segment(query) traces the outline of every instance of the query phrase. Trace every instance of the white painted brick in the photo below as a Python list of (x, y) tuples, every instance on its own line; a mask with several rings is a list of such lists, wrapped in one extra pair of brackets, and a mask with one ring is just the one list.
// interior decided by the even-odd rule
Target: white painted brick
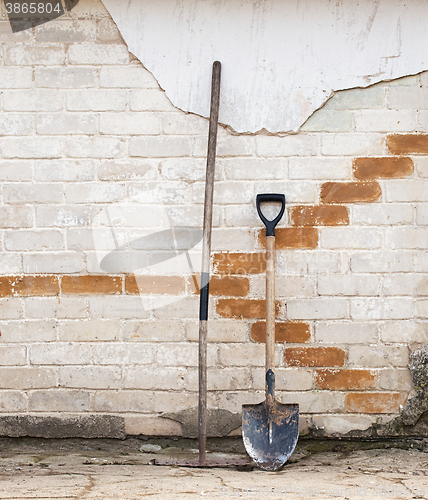
[(382, 231), (370, 228), (344, 227), (322, 227), (320, 230), (320, 247), (325, 248), (333, 249), (340, 248), (378, 248), (382, 246)]
[(379, 380), (378, 384), (380, 390), (401, 391), (405, 391), (409, 392), (413, 386), (411, 374), (408, 368), (404, 369), (397, 368), (399, 369), (386, 369), (380, 370), (379, 375)]
[(63, 202), (63, 186), (59, 184), (42, 184), (24, 183), (14, 184), (16, 183), (5, 184), (3, 191), (3, 196), (5, 203), (14, 204), (40, 203), (49, 204), (59, 203)]
[[(189, 296), (175, 302), (171, 303), (166, 302), (165, 306), (157, 308), (153, 311), (154, 317), (160, 319), (166, 319), (185, 318), (185, 319), (197, 317), (199, 310), (199, 297)], [(165, 300), (169, 301), (169, 297)]]
[[(313, 297), (315, 292), (315, 286), (313, 280), (306, 276), (292, 276), (294, 275), (286, 276), (281, 275), (276, 277), (275, 282), (275, 297)], [(263, 275), (255, 275), (250, 277), (250, 295), (264, 298), (266, 295), (266, 277)]]
[[(234, 136), (219, 134), (217, 140), (217, 145), (216, 154), (217, 158), (226, 157), (235, 157), (250, 156), (254, 154), (255, 150), (255, 141), (254, 137), (244, 136)], [(207, 156), (208, 139), (206, 135), (204, 136), (199, 136), (195, 137), (195, 141), (193, 155), (196, 156)]]
[(97, 40), (103, 42), (121, 42), (122, 38), (119, 30), (115, 22), (111, 19), (98, 19), (97, 22)]
[(65, 47), (60, 45), (34, 45), (15, 44), (17, 45), (5, 46), (3, 54), (5, 64), (9, 66), (32, 66), (39, 65), (48, 66), (61, 65), (65, 63)]
[(155, 397), (154, 412), (158, 413), (161, 412), (166, 412), (170, 411), (171, 406), (178, 409), (175, 411), (180, 411), (186, 409), (190, 407), (194, 407), (198, 405), (198, 399), (197, 394), (194, 394), (186, 392), (156, 392)]
[[(95, 68), (91, 67), (35, 67), (35, 83), (37, 87), (44, 88), (62, 89), (73, 88), (84, 88), (95, 87), (96, 83), (96, 75)], [(32, 85), (28, 85), (29, 88)], [(20, 85), (18, 88), (22, 88)]]
[[(221, 181), (216, 183), (213, 196), (214, 204), (233, 204), (242, 203), (244, 204), (255, 199), (254, 183), (247, 183), (228, 181)], [(204, 203), (205, 189), (204, 183), (194, 183), (192, 187), (192, 201), (195, 203)]]
[(377, 416), (363, 415), (328, 415), (318, 416), (314, 415), (312, 418), (312, 424), (318, 428), (321, 428), (326, 435), (335, 436), (344, 435), (351, 431), (360, 430), (365, 430), (375, 423)]
[(310, 116), (306, 122), (302, 126), (299, 130), (306, 132), (351, 132), (353, 127), (353, 113), (347, 110), (344, 111), (330, 110), (322, 108), (317, 110), (314, 114)]
[(351, 179), (352, 162), (350, 158), (289, 158), (289, 179), (295, 179), (316, 180), (314, 179), (326, 180)]
[(417, 129), (417, 132), (421, 133), (422, 132), (426, 132), (428, 129), (428, 111), (426, 110), (420, 110), (418, 113), (418, 121), (419, 125)]
[(170, 321), (166, 320), (166, 321), (131, 321), (126, 321), (123, 327), (123, 339), (127, 341), (148, 342), (177, 342), (184, 341), (184, 329), (182, 323), (174, 320)]
[(417, 172), (418, 176), (424, 178), (428, 177), (428, 157), (424, 156), (419, 156), (417, 157), (412, 157), (412, 159), (414, 163), (415, 171)]
[[(198, 366), (198, 345), (195, 343), (169, 343), (164, 345), (160, 344), (157, 350), (156, 361), (162, 366), (167, 367)], [(211, 367), (217, 365), (217, 349), (212, 345), (208, 347), (207, 362), (207, 366)]]
[(63, 94), (59, 91), (51, 90), (37, 89), (35, 90), (11, 90), (3, 92), (3, 107), (5, 111), (25, 111), (29, 112), (44, 111), (61, 111), (63, 108)]
[[(247, 341), (248, 325), (241, 321), (235, 320), (210, 320), (209, 326), (207, 332), (207, 341), (210, 342), (219, 342), (217, 343), (231, 342), (235, 343)], [(199, 323), (188, 321), (186, 324), (186, 336), (188, 341), (198, 342), (199, 338)]]
[(68, 229), (67, 232), (67, 248), (71, 250), (110, 250), (115, 247), (115, 240), (113, 236), (116, 238), (116, 242), (119, 246), (127, 244), (129, 241), (129, 236), (127, 230), (118, 231), (116, 228), (113, 234), (111, 228), (101, 229), (95, 227), (88, 229), (84, 228)]
[[(208, 391), (230, 391), (247, 389), (251, 384), (251, 374), (250, 370), (242, 368), (234, 368), (230, 369), (226, 368), (214, 369), (208, 370), (207, 377), (207, 381)], [(186, 390), (194, 392), (198, 390), (198, 370), (189, 370), (186, 374), (185, 386)]]
[(125, 90), (103, 90), (99, 89), (95, 90), (86, 89), (84, 90), (79, 90), (71, 91), (66, 94), (66, 102), (67, 110), (72, 111), (124, 111), (126, 106), (127, 99)]
[[(34, 38), (32, 30), (26, 29), (19, 31), (13, 32), (12, 27), (10, 21), (6, 19), (2, 19), (0, 22), (0, 36), (3, 44), (10, 43), (18, 43), (23, 42), (27, 43), (32, 42)], [(4, 17), (6, 17), (3, 13), (4, 7), (1, 7), (0, 11), (1, 11)], [(16, 27), (20, 26), (19, 25), (17, 20), (14, 21)]]
[(382, 141), (383, 137), (379, 134), (372, 134), (355, 133), (351, 134), (326, 134), (321, 137), (321, 152), (323, 155), (342, 156), (350, 156), (361, 155), (365, 156), (370, 155), (381, 155), (383, 151)]
[[(167, 179), (176, 180), (185, 180), (190, 181), (201, 180), (205, 180), (206, 172), (206, 159), (200, 159), (184, 158), (174, 159), (169, 159), (161, 160), (161, 175)], [(216, 180), (220, 180), (220, 175), (217, 168), (215, 175)]]
[(154, 204), (181, 204), (185, 203), (189, 200), (191, 195), (188, 183), (177, 181), (163, 181), (162, 183), (158, 181), (148, 181), (150, 182), (130, 183), (127, 184), (128, 190), (128, 199), (137, 203)]
[(428, 311), (428, 300), (424, 299), (426, 300), (419, 300), (415, 301), (414, 314), (415, 317), (419, 318), (424, 319), (427, 317)]
[(57, 385), (57, 379), (56, 370), (48, 368), (34, 367), (0, 367), (0, 389), (16, 389), (23, 390), (45, 388), (55, 388)]
[(121, 139), (110, 137), (74, 137), (66, 140), (65, 147), (65, 152), (66, 156), (74, 158), (99, 158), (103, 159), (108, 158), (119, 158), (125, 156), (125, 142)]
[(417, 322), (413, 319), (406, 321), (391, 321), (383, 323), (380, 327), (380, 337), (383, 342), (392, 343), (401, 343), (405, 344), (414, 343), (428, 343), (428, 326), (426, 322), (427, 321)]
[(42, 253), (26, 254), (23, 257), (23, 268), (25, 273), (77, 273), (83, 271), (84, 265), (83, 256), (74, 252), (46, 252)]
[(176, 109), (161, 89), (140, 89), (136, 90), (131, 90), (129, 96), (130, 111), (171, 111)]
[(318, 293), (321, 295), (331, 295), (335, 296), (340, 295), (350, 296), (354, 295), (361, 296), (368, 295), (370, 296), (379, 294), (380, 286), (380, 277), (375, 275), (356, 275), (349, 274), (333, 275), (329, 275), (319, 276), (318, 281)]
[(61, 142), (59, 138), (41, 137), (34, 138), (32, 137), (7, 137), (0, 140), (0, 148), (5, 158), (57, 158), (61, 156)]
[[(87, 344), (69, 343), (56, 343), (30, 345), (29, 350), (29, 360), (32, 365), (78, 365), (91, 364), (92, 353), (91, 350), (91, 346)], [(41, 342), (41, 338), (37, 338), (37, 342)]]
[(162, 129), (164, 134), (181, 135), (185, 134), (188, 135), (201, 135), (207, 138), (209, 123), (207, 119), (196, 115), (187, 114), (180, 112), (174, 112), (164, 113), (162, 116)]
[[(265, 346), (261, 344), (245, 343), (243, 344), (230, 344), (220, 345), (219, 350), (219, 358), (220, 364), (226, 367), (229, 366), (265, 366)], [(278, 357), (278, 354), (276, 354), (276, 361)], [(276, 363), (277, 367), (280, 363)]]
[[(27, 318), (38, 318), (42, 319), (47, 318), (77, 318), (82, 319), (88, 316), (88, 306), (86, 298), (74, 298), (64, 297), (28, 297), (24, 299), (25, 309), (25, 314)], [(63, 327), (64, 322), (60, 322), (60, 338)]]
[(124, 203), (114, 205), (107, 211), (97, 218), (101, 226), (116, 227), (135, 227), (140, 229), (144, 227), (153, 228), (160, 228), (163, 220), (164, 210), (162, 206), (144, 206), (137, 204), (128, 204)]
[(250, 251), (254, 250), (254, 236), (247, 230), (243, 230), (232, 228), (223, 228), (213, 228), (211, 245), (212, 251)]
[(36, 130), (38, 134), (51, 135), (86, 134), (95, 134), (97, 130), (97, 117), (95, 114), (85, 113), (57, 113), (53, 114), (38, 114), (36, 117)]
[(351, 317), (355, 320), (373, 320), (396, 319), (407, 319), (412, 317), (412, 299), (403, 297), (397, 298), (359, 298), (351, 299)]
[(354, 344), (377, 343), (378, 339), (378, 327), (377, 323), (368, 323), (346, 322), (337, 321), (335, 322), (317, 322), (315, 325), (315, 341), (320, 343), (337, 344), (343, 343), (348, 344)]
[(28, 410), (36, 412), (81, 412), (88, 411), (90, 407), (89, 398), (90, 397), (89, 392), (85, 391), (68, 389), (51, 389), (49, 390), (34, 390), (29, 393)]
[(22, 270), (22, 257), (20, 253), (12, 253), (6, 252), (8, 253), (0, 252), (0, 274), (9, 274), (20, 273)]
[(119, 319), (137, 319), (135, 318), (148, 319), (151, 315), (151, 311), (143, 308), (141, 297), (121, 296), (101, 296), (99, 297), (90, 297), (90, 313), (92, 318)]
[[(172, 206), (166, 206), (166, 212), (168, 219), (173, 226), (185, 226), (202, 227), (203, 221), (203, 205), (184, 206), (182, 205)], [(221, 207), (213, 207), (213, 212), (212, 227), (220, 226), (222, 218)]]
[[(158, 412), (157, 411), (154, 406), (154, 394), (150, 391), (138, 391), (134, 390), (120, 391), (106, 391), (98, 390), (91, 397), (91, 407), (92, 411), (101, 412), (127, 412), (150, 413)], [(167, 393), (170, 397), (172, 396), (168, 393)]]
[(428, 88), (413, 86), (397, 87), (392, 87), (388, 89), (388, 95), (387, 100), (389, 109), (400, 109), (421, 110), (428, 109)]
[(386, 233), (385, 244), (387, 248), (394, 249), (420, 249), (425, 250), (428, 246), (428, 228), (400, 227), (387, 229)]
[(385, 102), (385, 87), (383, 83), (378, 85), (374, 85), (366, 88), (355, 88), (336, 92), (324, 105), (324, 109), (329, 110), (353, 110), (379, 108), (383, 107)]
[(91, 19), (68, 20), (64, 19), (55, 19), (35, 27), (35, 37), (37, 41), (42, 42), (55, 43), (60, 44), (82, 42), (94, 40), (96, 36), (96, 24), (95, 20)]
[(357, 132), (411, 132), (416, 130), (418, 126), (418, 115), (417, 111), (374, 110), (355, 111), (355, 126)]
[(86, 181), (93, 180), (95, 176), (96, 166), (96, 162), (92, 160), (60, 160), (51, 160), (48, 164), (43, 161), (36, 161), (34, 168), (34, 180), (37, 181), (49, 182), (54, 181)]
[(373, 367), (386, 367), (390, 366), (405, 367), (408, 365), (409, 359), (409, 351), (408, 347), (394, 346), (384, 346), (380, 345), (376, 346), (354, 346), (350, 345), (348, 357), (350, 366)]
[(0, 167), (0, 181), (18, 181), (23, 182), (32, 180), (32, 161), (24, 160), (2, 160)]
[(59, 383), (60, 387), (75, 388), (104, 389), (115, 389), (120, 387), (121, 379), (120, 369), (116, 367), (83, 366), (73, 367), (66, 366), (59, 369)]
[(351, 216), (352, 224), (359, 225), (388, 225), (409, 224), (413, 224), (415, 213), (414, 206), (409, 204), (354, 204), (351, 209)]
[(428, 254), (425, 250), (425, 252), (417, 252), (415, 256), (415, 264), (414, 269), (418, 272), (427, 272), (428, 270)]
[(263, 192), (280, 192), (285, 194), (287, 204), (292, 203), (310, 203), (314, 204), (318, 202), (318, 187), (316, 182), (296, 180), (277, 182), (279, 181), (267, 181), (259, 180), (254, 183), (255, 189), (258, 193)]
[(3, 65), (0, 75), (0, 88), (5, 89), (23, 89), (32, 87), (32, 76), (33, 72), (32, 68), (12, 67), (4, 67)]
[(99, 44), (95, 43), (91, 44), (76, 44), (78, 43), (70, 45), (68, 52), (68, 59), (71, 64), (100, 65), (109, 64), (127, 64), (129, 61), (129, 53), (126, 45), (112, 44)]
[(272, 157), (305, 156), (313, 156), (319, 154), (319, 140), (318, 136), (312, 135), (289, 135), (284, 137), (270, 136), (256, 136), (256, 150), (258, 155), (264, 157)]
[(223, 159), (218, 161), (219, 166), (224, 168), (226, 178), (232, 180), (258, 180), (264, 179), (268, 180), (273, 179), (284, 180), (287, 174), (288, 162), (290, 160), (284, 159), (270, 159), (248, 158), (236, 158), (232, 159)]
[(313, 319), (317, 320), (328, 319), (344, 319), (348, 317), (348, 299), (328, 299), (322, 298), (320, 299), (289, 299), (287, 302), (287, 319), (299, 319), (308, 320)]
[[(252, 228), (261, 228), (263, 223), (261, 222), (257, 212), (252, 205), (246, 204), (247, 205), (242, 204), (238, 205), (226, 205), (224, 209), (225, 219), (225, 225), (231, 227), (244, 227), (248, 226)], [(281, 227), (282, 223), (286, 223), (284, 219), (278, 227)]]
[(276, 256), (277, 254), (276, 272), (279, 274), (317, 274), (341, 272), (341, 260), (339, 252), (315, 250), (304, 251), (296, 250), (290, 250), (288, 251), (277, 251)]
[(12, 345), (0, 345), (0, 362), (1, 366), (9, 365), (14, 366), (21, 366), (26, 364), (26, 349), (24, 346)]
[(159, 166), (159, 160), (153, 160), (146, 159), (142, 160), (130, 159), (122, 159), (120, 160), (105, 160), (100, 163), (97, 169), (97, 175), (99, 180), (107, 181), (136, 180), (152, 180), (156, 178), (156, 173)]
[(394, 295), (414, 295), (418, 296), (428, 295), (428, 277), (424, 274), (404, 273), (406, 274), (390, 274), (384, 277), (382, 289), (382, 293), (389, 296)]
[(37, 321), (10, 321), (1, 325), (2, 341), (8, 343), (41, 342), (50, 342), (56, 340), (56, 331), (57, 325), (56, 321), (43, 319), (45, 320)]
[(227, 391), (223, 391), (219, 393), (217, 398), (218, 404), (220, 408), (225, 409), (234, 413), (242, 412), (242, 404), (258, 404), (265, 399), (265, 392), (263, 391), (252, 392), (242, 391), (233, 392)]
[(191, 138), (184, 136), (148, 136), (144, 137), (131, 137), (129, 144), (129, 152), (131, 157), (181, 157), (190, 155), (191, 145)]
[(19, 228), (32, 227), (34, 218), (32, 208), (28, 206), (22, 206), (18, 207), (12, 206), (0, 206), (0, 228)]
[[(304, 391), (311, 390), (313, 382), (312, 370), (308, 370), (296, 368), (275, 368), (275, 389), (278, 391)], [(262, 390), (265, 388), (266, 380), (265, 381), (266, 374), (265, 369), (253, 369), (251, 372), (253, 381), (252, 388), (256, 390)]]
[(16, 297), (11, 298), (0, 298), (0, 316), (3, 320), (10, 319), (21, 319), (23, 316), (23, 305), (21, 299)]
[(428, 181), (414, 179), (416, 180), (390, 180), (384, 183), (384, 195), (387, 202), (418, 202), (428, 201)]
[[(59, 325), (59, 340), (67, 342), (100, 341), (113, 341), (119, 339), (120, 327), (120, 322), (113, 320), (90, 320), (82, 321), (81, 319), (88, 316), (88, 307), (86, 302), (81, 303), (82, 299), (72, 298), (68, 298), (67, 301), (79, 301), (77, 304), (63, 303), (61, 309), (62, 315), (57, 317), (68, 318), (81, 318), (77, 321), (62, 321)], [(60, 302), (63, 302), (63, 297)]]
[(153, 390), (180, 390), (184, 389), (184, 378), (187, 371), (183, 368), (156, 368), (156, 376), (153, 376), (153, 368), (139, 367), (126, 367), (123, 376), (123, 388), (128, 389)]
[(64, 205), (56, 207), (42, 206), (36, 207), (36, 219), (38, 227), (66, 227), (85, 226), (90, 224), (92, 220), (92, 207)]
[(296, 403), (299, 404), (299, 409), (301, 413), (339, 413), (343, 411), (345, 395), (344, 393), (323, 391), (315, 392), (317, 391), (308, 391), (306, 392), (294, 392), (296, 393), (289, 392), (277, 393), (279, 401), (285, 404), (292, 404)]
[(2, 391), (0, 394), (0, 412), (8, 412), (12, 413), (21, 411), (25, 411), (27, 407), (27, 397), (22, 392), (16, 391)]
[(417, 204), (416, 209), (416, 224), (420, 226), (424, 226), (428, 225), (428, 212), (427, 208), (426, 203), (420, 203), (422, 204)]
[(140, 65), (131, 65), (127, 66), (101, 66), (99, 77), (100, 87), (119, 88), (135, 88), (139, 89), (144, 88), (151, 88), (158, 89), (158, 84), (152, 74)]
[(12, 232), (6, 232), (4, 244), (6, 250), (15, 251), (26, 251), (49, 250), (59, 250), (64, 249), (64, 237), (60, 231), (43, 230), (39, 231), (16, 230)]
[(94, 364), (103, 365), (122, 365), (126, 366), (135, 365), (151, 365), (152, 369), (155, 357), (155, 346), (145, 343), (134, 344), (132, 345), (125, 343), (108, 342), (103, 344), (101, 343), (94, 344), (92, 349), (93, 353), (93, 360)]
[(413, 252), (382, 250), (380, 251), (371, 251), (355, 253), (351, 255), (351, 268), (352, 272), (362, 273), (367, 272), (383, 273), (394, 272), (410, 272), (414, 270), (413, 261)]
[(33, 116), (29, 114), (4, 113), (0, 117), (0, 135), (5, 136), (22, 136), (31, 134), (33, 127)]
[(155, 113), (146, 112), (118, 113), (106, 113), (108, 112), (100, 114), (100, 133), (103, 134), (128, 135), (151, 134), (149, 135), (159, 134), (161, 131), (161, 119), (159, 115)]
[(65, 195), (67, 203), (73, 204), (92, 203), (111, 203), (120, 201), (124, 199), (126, 195), (126, 189), (125, 185), (121, 184), (101, 182), (87, 182), (85, 183), (73, 183), (65, 186)]

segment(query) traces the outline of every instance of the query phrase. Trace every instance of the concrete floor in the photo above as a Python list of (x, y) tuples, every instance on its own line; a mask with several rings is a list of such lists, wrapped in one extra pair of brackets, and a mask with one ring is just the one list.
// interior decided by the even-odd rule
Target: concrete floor
[[(129, 438), (123, 441), (103, 439), (77, 439), (49, 440), (33, 438), (0, 438), (0, 499), (60, 499), (139, 500), (145, 498), (166, 500), (202, 498), (286, 498), (290, 499), (333, 498), (341, 499), (376, 498), (401, 499), (428, 498), (428, 440), (409, 439), (385, 442), (299, 441), (295, 452), (285, 466), (278, 472), (265, 472), (249, 466), (239, 468), (207, 469), (150, 465), (154, 458), (197, 458), (197, 442), (193, 440), (152, 439), (148, 440)], [(245, 458), (241, 439), (208, 440), (209, 457), (218, 459), (229, 458)]]

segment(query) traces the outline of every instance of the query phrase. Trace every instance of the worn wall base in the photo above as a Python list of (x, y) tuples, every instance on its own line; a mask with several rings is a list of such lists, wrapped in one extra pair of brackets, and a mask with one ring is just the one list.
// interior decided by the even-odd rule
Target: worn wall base
[(9, 416), (0, 416), (0, 436), (15, 437), (21, 437), (66, 438), (76, 437), (85, 438), (110, 438), (123, 439), (126, 438), (124, 417), (105, 415), (77, 416), (58, 417), (25, 415), (19, 416)]

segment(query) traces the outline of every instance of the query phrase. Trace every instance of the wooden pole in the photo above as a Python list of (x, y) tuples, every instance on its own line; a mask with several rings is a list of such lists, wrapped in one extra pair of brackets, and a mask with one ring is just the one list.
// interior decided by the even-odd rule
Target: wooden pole
[(220, 62), (216, 61), (213, 63), (212, 76), (211, 101), (209, 129), (207, 162), (205, 192), (203, 238), (200, 295), (199, 328), (199, 397), (198, 420), (199, 444), (199, 462), (202, 466), (206, 459), (206, 439), (207, 417), (207, 331), (210, 265), (212, 219), (214, 179), (215, 173), (215, 164), (219, 106), (221, 66)]

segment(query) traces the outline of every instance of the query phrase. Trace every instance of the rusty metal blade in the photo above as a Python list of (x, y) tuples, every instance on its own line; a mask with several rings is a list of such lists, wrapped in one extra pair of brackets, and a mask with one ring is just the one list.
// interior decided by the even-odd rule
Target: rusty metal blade
[(293, 452), (297, 443), (299, 431), (299, 404), (282, 404), (274, 400), (272, 405), (267, 405), (266, 401), (256, 405), (242, 405), (242, 429), (243, 441), (247, 452), (259, 468), (268, 471), (274, 471), (283, 466)]

